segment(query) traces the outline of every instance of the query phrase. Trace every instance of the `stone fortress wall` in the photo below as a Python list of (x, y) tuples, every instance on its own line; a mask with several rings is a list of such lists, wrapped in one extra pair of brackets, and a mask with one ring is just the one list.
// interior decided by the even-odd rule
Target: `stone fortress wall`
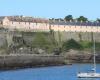
[(75, 39), (77, 41), (83, 40), (84, 41), (93, 41), (93, 35), (94, 35), (97, 42), (100, 42), (100, 26), (82, 26), (76, 25), (78, 26), (72, 25), (51, 25), (51, 29), (54, 31), (56, 40), (59, 42), (63, 42), (70, 39)]
[[(84, 40), (84, 41), (92, 41), (93, 40), (93, 36), (95, 32), (95, 37), (97, 42), (100, 42), (100, 25), (95, 24), (95, 25), (91, 25), (90, 23), (88, 26), (87, 24), (83, 24), (81, 25), (81, 24), (79, 24), (77, 25), (77, 24), (68, 24), (66, 23), (66, 24), (55, 24), (55, 22), (52, 23), (48, 22), (48, 20), (44, 21), (41, 22), (41, 21), (38, 21), (36, 22), (36, 21), (34, 21), (32, 22), (32, 21), (29, 21), (29, 22), (27, 21), (25, 22), (25, 21), (16, 21), (16, 20), (10, 20), (6, 17), (2, 20), (2, 22), (0, 22), (1, 23), (1, 27), (8, 29), (12, 31), (12, 30), (18, 30), (18, 31), (27, 31), (27, 32), (41, 32), (42, 31), (42, 32), (49, 32), (50, 30), (53, 30), (54, 31), (54, 36), (56, 41), (58, 41), (60, 43), (60, 42), (63, 42), (72, 38), (75, 39), (76, 41)], [(3, 36), (4, 38), (0, 37), (0, 41), (4, 41), (3, 43), (2, 42), (0, 44), (3, 44), (6, 41), (6, 39), (4, 39), (5, 38), (9, 39), (7, 41), (8, 41), (8, 43), (11, 43), (11, 41), (12, 39), (11, 38), (13, 37), (12, 33), (9, 34), (7, 33), (5, 34), (5, 36), (4, 35), (1, 35), (4, 33), (0, 34), (0, 36)], [(59, 21), (58, 23), (60, 23)], [(8, 34), (6, 35), (6, 34)], [(28, 38), (30, 38), (28, 37)], [(31, 38), (31, 37), (30, 37)]]

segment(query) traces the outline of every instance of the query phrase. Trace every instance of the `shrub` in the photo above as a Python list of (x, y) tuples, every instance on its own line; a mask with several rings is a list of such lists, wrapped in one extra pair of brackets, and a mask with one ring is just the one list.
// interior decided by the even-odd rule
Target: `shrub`
[(50, 36), (51, 35), (46, 35), (46, 34), (42, 32), (38, 32), (36, 33), (31, 45), (34, 49), (36, 47), (40, 48), (45, 49), (48, 53), (52, 51), (55, 46), (55, 44), (53, 44), (53, 42)]
[(66, 50), (72, 49), (79, 50), (83, 49), (82, 45), (73, 39), (71, 39), (69, 40), (65, 42), (64, 41), (63, 48)]

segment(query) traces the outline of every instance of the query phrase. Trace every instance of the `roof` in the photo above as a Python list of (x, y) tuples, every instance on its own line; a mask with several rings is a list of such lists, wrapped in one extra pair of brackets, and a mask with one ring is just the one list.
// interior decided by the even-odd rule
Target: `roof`
[(8, 16), (8, 19), (11, 21), (24, 22), (31, 22), (44, 23), (48, 23), (49, 22), (48, 19), (38, 18), (29, 17), (17, 16)]
[(98, 22), (66, 22), (62, 21), (58, 22), (60, 21), (56, 21), (54, 22), (48, 22), (52, 25), (70, 25), (83, 26), (100, 26), (100, 22), (96, 23)]
[(1, 21), (6, 17), (2, 16), (0, 17), (0, 21)]

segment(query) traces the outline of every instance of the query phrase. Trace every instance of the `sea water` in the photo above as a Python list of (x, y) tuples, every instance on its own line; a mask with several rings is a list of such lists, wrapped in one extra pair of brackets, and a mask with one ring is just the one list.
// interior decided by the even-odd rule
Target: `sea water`
[[(77, 73), (80, 71), (85, 71), (83, 72), (89, 71), (92, 67), (92, 65), (90, 64), (74, 64), (70, 65), (60, 66), (46, 67), (36, 68), (32, 68), (20, 69), (16, 70), (2, 71), (0, 73), (0, 80), (100, 80), (100, 78), (90, 78), (92, 79), (86, 78), (77, 78)], [(100, 72), (100, 64), (97, 64), (97, 72)]]

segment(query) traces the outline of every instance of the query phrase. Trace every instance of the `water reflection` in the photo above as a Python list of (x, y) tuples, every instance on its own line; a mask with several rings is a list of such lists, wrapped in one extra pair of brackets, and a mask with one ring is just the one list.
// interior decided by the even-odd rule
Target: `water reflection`
[(99, 80), (96, 78), (79, 78), (76, 80)]
[[(65, 66), (67, 65), (63, 66), (48, 67), (34, 68), (21, 69), (17, 70), (12, 70), (0, 72), (0, 80), (100, 80), (100, 78), (78, 78), (77, 76), (78, 68), (80, 67), (77, 67), (81, 64), (74, 64), (70, 66)], [(85, 71), (86, 69), (86, 71), (90, 69), (91, 65), (92, 64), (82, 64), (81, 69), (83, 71)], [(100, 64), (97, 64), (97, 72), (100, 72)]]

